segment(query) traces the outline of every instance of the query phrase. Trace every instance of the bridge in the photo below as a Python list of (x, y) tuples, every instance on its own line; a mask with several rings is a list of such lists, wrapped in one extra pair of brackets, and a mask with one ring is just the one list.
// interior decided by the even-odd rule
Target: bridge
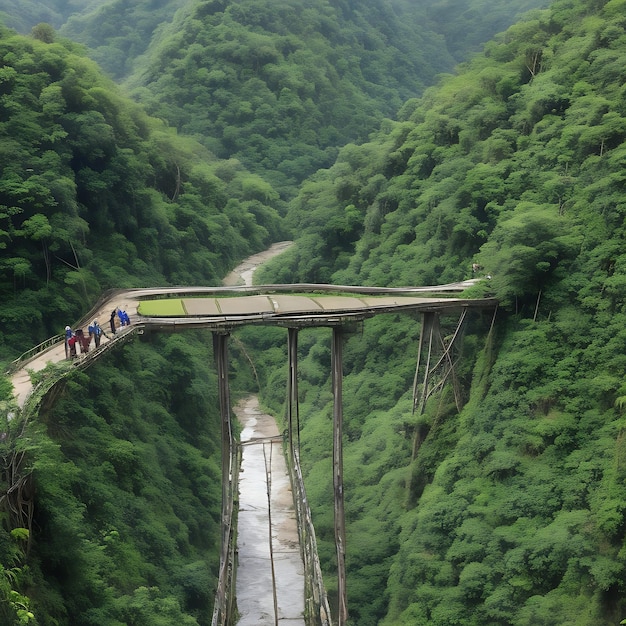
[[(251, 324), (279, 326), (287, 330), (289, 368), (287, 426), (287, 461), (292, 480), (301, 547), (305, 569), (307, 607), (305, 611), (308, 624), (330, 625), (332, 621), (317, 557), (315, 536), (300, 469), (297, 431), (298, 423), (298, 379), (297, 346), (299, 329), (328, 326), (332, 331), (331, 363), (333, 396), (333, 475), (336, 549), (338, 573), (338, 605), (336, 623), (342, 626), (348, 618), (345, 564), (346, 555), (342, 439), (342, 338), (356, 324), (381, 313), (419, 312), (422, 322), (413, 390), (413, 410), (421, 412), (429, 396), (455, 377), (455, 351), (467, 313), (473, 310), (497, 309), (497, 300), (454, 297), (479, 281), (471, 281), (428, 287), (385, 288), (310, 284), (222, 287), (186, 287), (116, 290), (106, 293), (91, 311), (75, 327), (87, 326), (94, 317), (103, 323), (117, 307), (125, 308), (132, 322), (103, 340), (100, 346), (72, 360), (71, 367), (86, 367), (115, 347), (144, 332), (178, 332), (192, 328), (211, 329), (218, 377), (222, 444), (222, 539), (219, 579), (212, 622), (214, 626), (231, 625), (235, 609), (235, 597), (231, 590), (235, 566), (234, 523), (236, 516), (233, 506), (237, 490), (238, 456), (232, 433), (228, 369), (228, 336), (236, 328)], [(64, 336), (58, 335), (34, 347), (11, 364), (10, 374), (18, 404), (25, 410), (36, 412), (40, 396), (68, 373), (60, 372), (56, 378), (39, 383), (47, 388), (33, 389), (30, 373), (40, 371), (49, 363), (66, 361)], [(455, 332), (444, 338), (441, 333), (438, 320), (441, 315), (458, 315)]]

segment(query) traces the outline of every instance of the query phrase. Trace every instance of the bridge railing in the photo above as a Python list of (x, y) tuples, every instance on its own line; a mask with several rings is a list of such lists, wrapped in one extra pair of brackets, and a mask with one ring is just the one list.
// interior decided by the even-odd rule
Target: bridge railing
[[(215, 596), (211, 626), (231, 626), (234, 622), (236, 607), (235, 599), (236, 581), (236, 543), (237, 509), (235, 505), (238, 492), (238, 469), (240, 460), (237, 452), (233, 458), (233, 466), (234, 474), (229, 482), (228, 489), (228, 495), (229, 501), (223, 509), (222, 532), (222, 543), (220, 559), (220, 567)], [(233, 446), (233, 450), (237, 450), (237, 446)]]
[(320, 283), (303, 283), (204, 287), (192, 287), (144, 288), (124, 291), (120, 293), (139, 301), (156, 297), (163, 298), (174, 298), (246, 294), (250, 295), (276, 293), (322, 293), (366, 295), (414, 295), (426, 294), (431, 295), (461, 293), (467, 289), (481, 282), (481, 279), (471, 279), (463, 281), (441, 285), (410, 287), (387, 287), (336, 285)]
[(308, 626), (332, 626), (331, 612), (323, 580), (317, 547), (315, 532), (300, 465), (298, 452), (294, 450), (292, 454), (287, 456), (294, 498), (294, 502), (301, 550), (303, 560), (305, 579), (305, 621)]
[[(57, 334), (34, 346), (12, 361), (9, 365), (4, 375), (10, 376), (19, 370), (23, 364), (49, 349), (58, 343), (63, 342), (65, 338), (65, 334)], [(111, 289), (102, 294), (89, 312), (75, 324), (77, 328), (87, 324), (102, 305), (113, 297), (116, 293), (123, 294), (128, 290), (118, 289)]]
[(15, 359), (10, 364), (5, 374), (9, 376), (19, 370), (22, 364), (30, 360), (39, 354), (44, 352), (58, 343), (64, 341), (64, 335), (59, 334), (49, 338), (37, 345), (31, 348)]
[[(24, 408), (32, 412), (37, 410), (38, 403), (42, 400), (44, 395), (73, 370), (86, 368), (111, 349), (119, 347), (137, 334), (143, 334), (143, 329), (140, 325), (127, 328), (123, 334), (114, 335), (114, 339), (100, 344), (98, 348), (93, 348), (87, 353), (81, 353), (66, 363), (70, 366), (66, 370), (59, 369), (53, 374), (43, 379), (32, 388), (22, 403)], [(15, 364), (15, 368), (6, 375), (11, 375), (17, 371), (34, 356), (45, 351), (46, 347), (25, 358), (31, 351), (13, 361), (11, 365)], [(48, 341), (53, 342), (47, 347), (51, 347), (64, 340), (64, 335), (59, 335), (55, 342), (53, 337), (39, 345), (44, 346)]]

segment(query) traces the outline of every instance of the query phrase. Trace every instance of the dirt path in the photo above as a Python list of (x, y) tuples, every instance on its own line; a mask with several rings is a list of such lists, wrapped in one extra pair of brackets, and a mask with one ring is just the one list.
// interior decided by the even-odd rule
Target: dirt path
[(238, 558), (236, 584), (237, 607), (240, 616), (237, 626), (269, 626), (286, 619), (291, 626), (304, 626), (304, 568), (301, 556), (291, 485), (282, 448), (282, 441), (274, 417), (260, 410), (257, 396), (252, 395), (238, 403), (234, 410), (242, 426), (241, 441), (243, 447), (241, 469), (239, 479), (239, 505), (237, 535), (237, 548)]
[(261, 264), (283, 252), (294, 243), (290, 241), (282, 241), (274, 244), (266, 250), (249, 257), (226, 276), (222, 283), (226, 286), (252, 285), (252, 276), (254, 272)]

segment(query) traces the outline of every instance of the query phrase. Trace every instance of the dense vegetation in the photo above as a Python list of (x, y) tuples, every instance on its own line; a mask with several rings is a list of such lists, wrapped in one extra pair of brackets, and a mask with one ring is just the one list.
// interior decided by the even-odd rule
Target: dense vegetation
[(1, 77), (0, 110), (0, 152), (3, 164), (0, 213), (0, 281), (3, 352), (37, 341), (59, 332), (66, 319), (77, 319), (103, 290), (114, 287), (163, 284), (216, 284), (237, 260), (281, 237), (280, 217), (273, 205), (275, 193), (261, 178), (246, 171), (236, 160), (219, 161), (193, 140), (178, 137), (159, 120), (148, 117), (136, 104), (122, 98), (117, 90), (82, 53), (82, 49), (66, 40), (54, 42), (54, 34), (42, 27), (36, 32), (44, 41), (0, 32)]
[[(288, 0), (278, 3), (268, 0), (184, 2), (180, 0), (111, 1), (94, 3), (85, 2), (79, 7), (61, 2), (51, 4), (40, 20), (53, 23), (62, 35), (89, 46), (90, 54), (115, 80), (124, 80), (149, 112), (165, 119), (180, 131), (192, 135), (219, 157), (240, 159), (248, 169), (264, 176), (285, 199), (293, 196), (300, 182), (320, 167), (327, 167), (334, 161), (338, 145), (366, 139), (384, 117), (393, 117), (406, 99), (421, 94), (440, 72), (451, 71), (455, 61), (465, 58), (498, 31), (509, 25), (520, 11), (545, 4), (545, 0), (527, 0), (514, 6), (504, 0), (489, 0), (488, 7), (479, 0), (429, 2), (409, 0), (369, 0), (365, 2), (339, 2)], [(23, 9), (7, 6), (8, 23), (27, 32), (37, 5), (25, 5)]]
[(219, 560), (216, 550), (221, 538), (221, 483), (218, 402), (208, 337), (198, 334), (193, 343), (179, 336), (136, 342), (84, 373), (74, 374), (51, 409), (39, 415), (48, 436), (38, 433), (36, 446), (43, 447), (33, 468), (38, 491), (33, 550), (36, 555), (32, 597), (39, 624), (155, 624), (209, 624)]
[(413, 9), (399, 16), (388, 2), (374, 0), (364, 9), (346, 2), (334, 5), (318, 0), (303, 6), (300, 0), (228, 2), (214, 0), (197, 3), (154, 40), (146, 61), (138, 65), (128, 85), (151, 113), (169, 120), (180, 131), (195, 137), (222, 158), (235, 157), (255, 172), (262, 172), (285, 197), (291, 197), (298, 182), (319, 168), (332, 164), (338, 146), (352, 140), (364, 140), (383, 117), (394, 114), (406, 98), (418, 94), (437, 74), (453, 65), (438, 35), (421, 27)]
[[(486, 51), (420, 99), (407, 102), (396, 122), (387, 122), (367, 145), (344, 147), (333, 166), (306, 181), (289, 215), (300, 233), (297, 245), (257, 279), (261, 282), (286, 278), (352, 284), (394, 285), (439, 283), (470, 277), (474, 261), (493, 277), (489, 287), (502, 299), (493, 337), (486, 338), (487, 320), (476, 320), (467, 332), (465, 358), (466, 406), (458, 413), (450, 394), (432, 400), (423, 415), (411, 415), (411, 375), (415, 366), (417, 326), (414, 320), (366, 322), (362, 334), (349, 339), (345, 382), (345, 449), (348, 532), (348, 601), (354, 624), (616, 625), (625, 615), (624, 393), (624, 209), (626, 6), (622, 0), (604, 2), (557, 2), (551, 10), (536, 13), (487, 45)], [(332, 578), (333, 567), (328, 364), (328, 336), (324, 342), (302, 343), (302, 446), (324, 565)], [(282, 400), (267, 392), (276, 407)]]
[[(216, 284), (235, 261), (292, 231), (298, 244), (256, 279), (260, 282), (310, 281), (382, 285), (441, 283), (471, 276), (474, 262), (493, 278), (474, 292), (493, 291), (502, 301), (492, 332), (490, 313), (470, 318), (456, 374), (464, 402), (460, 411), (448, 389), (414, 414), (411, 397), (420, 321), (406, 314), (369, 320), (346, 339), (344, 398), (349, 611), (354, 625), (610, 625), (625, 619), (624, 378), (624, 218), (626, 7), (624, 0), (559, 0), (548, 10), (535, 12), (489, 43), (484, 51), (418, 98), (407, 98), (396, 115), (377, 101), (379, 85), (396, 89), (389, 106), (421, 91), (431, 78), (410, 76), (424, 61), (419, 55), (400, 67), (421, 45), (413, 41), (388, 49), (379, 44), (409, 5), (378, 3), (381, 32), (355, 2), (316, 5), (292, 26), (290, 2), (271, 12), (258, 2), (247, 16), (242, 3), (193, 2), (154, 37), (146, 57), (123, 66), (143, 69), (129, 84), (145, 84), (137, 94), (172, 126), (195, 135), (190, 140), (123, 97), (80, 47), (40, 24), (28, 38), (0, 29), (0, 249), (0, 357), (6, 361), (85, 312), (101, 291), (110, 287), (182, 283)], [(0, 539), (0, 614), (4, 623), (107, 626), (209, 623), (219, 518), (216, 402), (208, 336), (140, 338), (85, 373), (74, 373), (36, 421), (18, 415), (5, 379), (1, 382), (3, 479), (16, 467), (31, 471), (37, 498), (30, 535), (6, 507)], [(327, 330), (307, 330), (299, 338), (302, 456), (329, 589), (335, 583), (332, 510), (330, 348)], [(239, 337), (254, 360), (265, 402), (281, 414), (286, 376), (284, 334), (246, 330)], [(357, 73), (347, 68), (340, 85), (327, 80), (340, 52), (367, 60)], [(233, 389), (252, 388), (250, 371), (233, 359)], [(429, 15), (457, 6), (459, 19), (481, 3), (431, 5)], [(320, 164), (329, 165), (304, 181), (290, 201), (298, 181)], [(480, 39), (478, 26), (466, 35), (470, 47)], [(328, 97), (342, 105), (320, 115)], [(61, 16), (66, 3), (50, 4)], [(444, 320), (444, 336), (455, 321)]]
[[(37, 418), (15, 408), (6, 379), (0, 385), (2, 414), (0, 449), (3, 489), (0, 540), (0, 623), (36, 623), (41, 625), (210, 624), (220, 539), (219, 421), (209, 335), (154, 340), (148, 337), (123, 348), (85, 374), (74, 373)], [(77, 45), (65, 40), (55, 41), (54, 30), (41, 24), (29, 39), (0, 28), (0, 158), (3, 166), (0, 181), (0, 355), (4, 363), (83, 316), (104, 290), (116, 287), (173, 284), (217, 284), (237, 260), (283, 236), (280, 216), (272, 203), (275, 195), (264, 181), (234, 160), (218, 160), (195, 141), (179, 136), (124, 97)], [(54, 371), (37, 375), (37, 380), (58, 374)]]

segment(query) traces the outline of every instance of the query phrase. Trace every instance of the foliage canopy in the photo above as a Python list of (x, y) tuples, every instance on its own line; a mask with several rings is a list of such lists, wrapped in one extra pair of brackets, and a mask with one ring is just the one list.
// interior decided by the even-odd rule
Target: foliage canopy
[[(286, 226), (298, 235), (296, 245), (259, 275), (258, 282), (321, 282), (393, 286), (443, 283), (489, 273), (473, 294), (493, 293), (502, 301), (492, 328), (490, 315), (470, 320), (456, 374), (464, 403), (460, 411), (449, 387), (414, 414), (411, 394), (420, 324), (408, 315), (372, 319), (346, 341), (344, 392), (348, 583), (351, 620), (359, 626), (413, 624), (608, 626), (624, 619), (625, 455), (624, 407), (626, 403), (624, 210), (626, 21), (623, 1), (559, 0), (549, 9), (533, 12), (487, 44), (482, 52), (420, 95), (423, 84), (408, 86), (397, 73), (413, 48), (385, 47), (383, 34), (349, 1), (307, 13), (290, 29), (295, 4), (270, 12), (265, 4), (214, 1), (193, 4), (155, 38), (132, 81), (138, 97), (169, 126), (126, 99), (77, 45), (41, 27), (29, 38), (0, 29), (0, 224), (1, 356), (6, 360), (84, 313), (103, 289), (141, 284), (215, 284), (242, 257), (286, 235)], [(89, 372), (71, 377), (60, 400), (19, 438), (7, 416), (0, 451), (5, 460), (24, 453), (38, 489), (35, 537), (6, 521), (0, 536), (0, 595), (19, 589), (16, 604), (1, 606), (14, 621), (32, 611), (42, 624), (203, 623), (216, 565), (217, 502), (216, 401), (205, 336), (145, 338)], [(300, 338), (301, 452), (327, 583), (334, 583), (331, 457), (330, 339), (324, 330), (310, 330)], [(265, 402), (281, 415), (284, 401), (285, 353), (274, 333), (241, 331)], [(247, 365), (234, 360), (235, 390), (253, 384)], [(396, 115), (373, 103), (399, 83), (404, 86), (389, 102)], [(365, 60), (358, 71), (341, 63), (359, 51)], [(15, 410), (3, 384), (3, 416)], [(34, 543), (28, 558), (21, 546), (26, 537)], [(331, 89), (340, 77), (344, 91)]]

